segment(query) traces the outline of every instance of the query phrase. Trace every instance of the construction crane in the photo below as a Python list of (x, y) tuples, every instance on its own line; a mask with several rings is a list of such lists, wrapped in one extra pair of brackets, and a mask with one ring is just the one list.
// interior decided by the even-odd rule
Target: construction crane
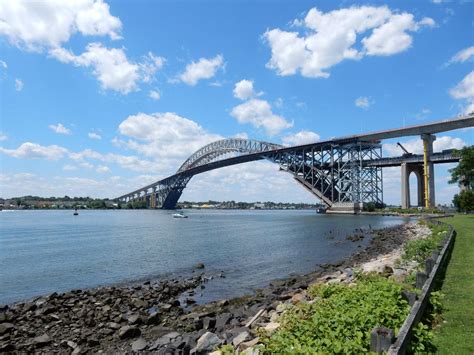
[(406, 156), (412, 156), (413, 154), (407, 151), (400, 142), (397, 142), (397, 144), (404, 152), (403, 156), (405, 157)]

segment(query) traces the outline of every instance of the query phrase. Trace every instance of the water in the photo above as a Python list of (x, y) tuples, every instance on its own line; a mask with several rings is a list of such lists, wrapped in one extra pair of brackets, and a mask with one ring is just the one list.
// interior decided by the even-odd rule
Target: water
[(356, 228), (381, 228), (399, 224), (407, 220), (400, 217), (315, 215), (314, 211), (238, 211), (194, 210), (184, 211), (190, 217), (186, 219), (172, 219), (170, 211), (154, 210), (116, 210), (80, 211), (80, 216), (73, 216), (72, 211), (62, 210), (58, 211), (20, 211), (0, 213), (0, 303), (10, 303), (57, 291), (62, 292), (76, 288), (88, 288), (105, 285), (191, 273), (195, 264), (201, 262), (205, 264), (205, 273), (214, 274), (223, 271), (226, 278), (207, 284), (200, 302), (243, 295), (258, 287), (263, 287), (271, 280), (314, 270), (317, 264), (335, 261), (348, 256), (356, 250), (359, 244), (367, 245), (368, 237), (361, 243), (349, 242), (344, 238)]

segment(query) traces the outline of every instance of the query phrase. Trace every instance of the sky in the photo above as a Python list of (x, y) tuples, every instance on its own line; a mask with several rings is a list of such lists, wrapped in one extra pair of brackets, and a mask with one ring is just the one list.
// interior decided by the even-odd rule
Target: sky
[[(396, 1), (392, 2), (314, 1), (233, 1), (30, 0), (0, 0), (0, 197), (7, 198), (20, 195), (116, 197), (174, 173), (186, 158), (205, 144), (228, 137), (248, 138), (287, 145), (303, 144), (345, 135), (399, 127), (456, 117), (474, 111), (474, 3), (469, 1)], [(271, 162), (259, 161), (212, 171), (193, 177), (180, 200), (200, 201), (214, 200), (316, 202), (315, 198)], [(439, 133), (434, 144), (435, 151), (472, 145), (474, 141), (473, 129)], [(448, 184), (450, 164), (435, 167), (437, 203), (449, 203), (459, 187)], [(384, 168), (384, 201), (393, 204), (400, 204), (400, 168)], [(409, 152), (420, 153), (422, 145), (418, 137), (400, 139)], [(397, 156), (403, 153), (393, 140), (383, 142), (383, 156)]]

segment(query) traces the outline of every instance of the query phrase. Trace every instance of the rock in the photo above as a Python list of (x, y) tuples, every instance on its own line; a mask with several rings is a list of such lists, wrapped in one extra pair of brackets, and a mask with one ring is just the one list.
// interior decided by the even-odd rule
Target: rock
[(2, 322), (6, 322), (8, 319), (8, 315), (4, 312), (0, 312), (0, 323)]
[(248, 348), (239, 354), (244, 355), (259, 355), (259, 350), (252, 347), (250, 347)]
[(393, 268), (387, 265), (385, 265), (383, 269), (382, 274), (383, 275), (387, 277), (393, 274), (394, 272)]
[(136, 340), (132, 343), (132, 350), (135, 351), (139, 351), (143, 350), (147, 347), (147, 343), (144, 338), (140, 338)]
[(16, 348), (14, 344), (8, 343), (4, 343), (6, 344), (0, 344), (0, 353), (7, 352), (11, 352), (15, 350)]
[(99, 345), (100, 343), (98, 339), (96, 337), (92, 336), (87, 339), (87, 344), (92, 347)]
[(187, 305), (194, 304), (197, 302), (193, 299), (191, 298), (186, 298), (185, 302), (186, 302)]
[(265, 331), (271, 334), (277, 330), (280, 326), (280, 324), (275, 322), (270, 322), (264, 327)]
[(165, 338), (169, 339), (169, 343), (170, 342), (181, 335), (179, 332), (173, 331), (174, 332), (170, 332), (164, 335), (163, 338)]
[(129, 324), (136, 325), (141, 323), (141, 319), (139, 314), (133, 314), (129, 316), (127, 320)]
[(160, 309), (165, 312), (169, 312), (171, 310), (172, 306), (171, 304), (164, 304), (160, 306)]
[(216, 329), (223, 329), (225, 326), (226, 325), (230, 323), (230, 321), (233, 317), (231, 313), (224, 313), (219, 315), (218, 315), (216, 319), (216, 323), (215, 325)]
[(82, 350), (81, 347), (77, 346), (79, 347), (76, 347), (72, 353), (74, 355), (80, 354)]
[(307, 301), (306, 295), (302, 293), (297, 293), (292, 296), (291, 300), (293, 304), (297, 304), (298, 303)]
[(205, 317), (203, 320), (203, 328), (209, 330), (214, 329), (216, 325), (216, 319), (214, 318), (209, 317)]
[(154, 312), (150, 314), (147, 319), (147, 324), (151, 325), (152, 324), (158, 324), (160, 321), (160, 313), (158, 312)]
[(166, 334), (170, 333), (172, 330), (171, 328), (160, 326), (155, 326), (149, 330), (149, 334), (154, 338), (159, 338)]
[(249, 333), (246, 331), (239, 333), (232, 341), (232, 345), (233, 343), (234, 347), (238, 347), (241, 343), (247, 340), (249, 336)]
[(73, 341), (68, 341), (67, 340), (66, 345), (72, 349), (73, 349), (77, 348), (78, 344)]
[(33, 344), (34, 344), (37, 346), (43, 346), (49, 344), (51, 341), (50, 337), (46, 334), (43, 334), (43, 335), (35, 337), (33, 340)]
[(15, 328), (14, 324), (10, 323), (1, 323), (0, 326), (0, 335), (2, 335), (9, 332), (13, 329)]
[(242, 342), (239, 347), (240, 350), (242, 351), (248, 348), (253, 347), (258, 344), (259, 340), (260, 340), (259, 337), (257, 337), (253, 339), (246, 342)]
[(148, 303), (145, 301), (137, 298), (133, 298), (131, 302), (134, 307), (139, 309), (143, 309), (148, 308)]
[(140, 335), (141, 333), (140, 329), (136, 327), (132, 326), (124, 326), (119, 329), (119, 337), (122, 339), (124, 339), (136, 337)]
[(107, 326), (112, 329), (116, 330), (121, 328), (120, 324), (114, 322), (111, 322), (107, 323)]
[(206, 351), (209, 352), (221, 344), (221, 339), (215, 334), (211, 332), (207, 332), (204, 334), (198, 339), (196, 347), (190, 352), (195, 353), (202, 352)]
[(195, 267), (197, 269), (204, 269), (205, 267), (206, 266), (202, 263), (197, 263)]
[(222, 352), (218, 350), (214, 351), (208, 354), (211, 355), (222, 355)]

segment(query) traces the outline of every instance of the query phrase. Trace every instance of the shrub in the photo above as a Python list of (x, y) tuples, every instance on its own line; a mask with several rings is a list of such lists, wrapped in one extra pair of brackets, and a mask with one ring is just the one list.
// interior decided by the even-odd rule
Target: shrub
[(283, 354), (323, 352), (321, 353), (364, 353), (369, 351), (370, 343), (370, 334), (373, 328), (379, 326), (384, 326), (398, 331), (408, 314), (410, 307), (407, 302), (401, 295), (402, 287), (393, 281), (380, 276), (371, 275), (361, 277), (354, 286), (343, 284), (324, 284), (311, 287), (308, 292), (315, 302), (299, 304), (293, 307), (281, 317), (282, 327), (271, 336), (263, 336), (264, 352)]

